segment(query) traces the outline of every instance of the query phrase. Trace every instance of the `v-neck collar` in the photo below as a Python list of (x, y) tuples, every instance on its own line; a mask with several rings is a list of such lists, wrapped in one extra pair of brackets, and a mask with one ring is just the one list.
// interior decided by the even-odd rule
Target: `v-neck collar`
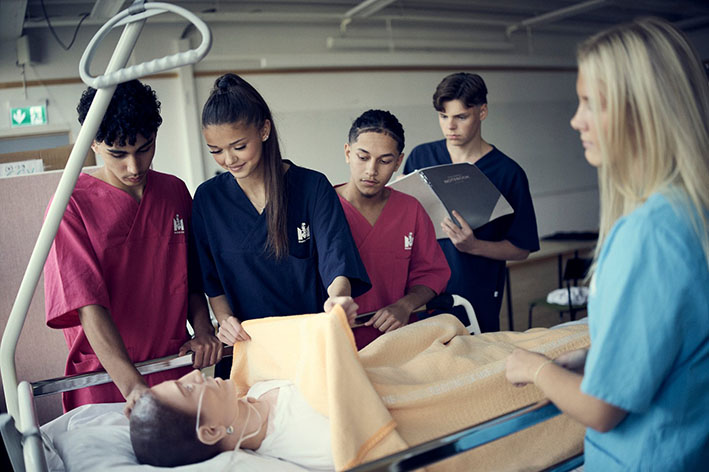
[[(249, 212), (253, 214), (256, 219), (258, 219), (261, 217), (265, 217), (265, 207), (260, 213), (256, 208), (237, 181), (233, 176), (234, 175), (229, 174), (229, 178), (239, 197), (239, 198), (243, 200), (245, 205), (249, 208)], [(267, 201), (266, 206), (269, 205)]]
[(82, 173), (90, 178), (94, 185), (98, 185), (103, 187), (114, 193), (118, 194), (130, 199), (136, 206), (141, 207), (149, 192), (152, 171), (148, 170), (146, 174), (146, 179), (145, 186), (143, 190), (143, 194), (140, 200), (136, 200), (130, 193), (107, 182), (91, 174), (82, 171)]
[[(478, 159), (470, 164), (480, 167), (480, 163), (489, 159), (493, 155), (496, 148), (494, 145), (490, 144), (491, 150), (483, 155)], [(443, 148), (445, 151), (444, 157), (447, 162), (442, 163), (444, 164), (453, 164), (452, 157), (446, 146), (445, 140), (443, 140)], [(465, 162), (471, 162), (469, 161), (462, 161)]]
[(388, 210), (392, 205), (392, 199), (396, 199), (396, 190), (390, 189), (391, 191), (389, 196), (377, 219), (373, 225), (367, 219), (356, 207), (345, 198), (338, 195), (343, 202), (351, 209), (351, 213), (355, 215), (356, 218), (360, 220), (357, 227), (362, 227), (363, 224), (367, 231), (363, 236), (361, 244), (363, 245), (376, 234), (378, 229), (383, 225), (387, 217)]
[[(129, 202), (130, 207), (133, 211), (132, 220), (130, 224), (130, 228), (126, 234), (126, 242), (131, 240), (141, 220), (143, 213), (150, 203), (146, 203), (146, 199), (150, 199), (150, 192), (152, 175), (152, 171), (148, 170), (146, 177), (146, 182), (142, 197), (139, 202), (126, 191), (112, 185), (88, 173), (84, 173), (90, 180), (90, 185), (97, 185), (109, 191), (120, 198), (125, 202)], [(156, 222), (148, 222), (152, 224)]]

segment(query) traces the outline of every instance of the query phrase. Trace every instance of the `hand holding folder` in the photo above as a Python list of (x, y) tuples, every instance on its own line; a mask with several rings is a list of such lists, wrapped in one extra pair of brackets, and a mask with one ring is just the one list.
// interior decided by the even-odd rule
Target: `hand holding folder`
[(433, 221), (437, 239), (447, 238), (439, 224), (448, 216), (456, 222), (451, 210), (456, 210), (471, 228), (475, 229), (497, 218), (515, 212), (510, 204), (489, 179), (473, 164), (467, 162), (434, 166), (420, 169), (389, 184), (392, 188), (417, 198)]

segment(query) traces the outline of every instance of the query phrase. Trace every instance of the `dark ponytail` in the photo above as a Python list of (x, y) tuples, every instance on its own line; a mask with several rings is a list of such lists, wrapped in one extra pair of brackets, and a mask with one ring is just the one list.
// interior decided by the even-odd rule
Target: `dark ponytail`
[(287, 203), (283, 165), (275, 124), (269, 108), (262, 96), (247, 82), (236, 74), (228, 73), (217, 79), (202, 112), (202, 127), (205, 128), (212, 125), (239, 124), (256, 127), (260, 130), (267, 120), (272, 124), (268, 139), (262, 143), (262, 157), (267, 204), (265, 208), (268, 228), (268, 237), (265, 249), (278, 260), (284, 257), (288, 254), (287, 221)]

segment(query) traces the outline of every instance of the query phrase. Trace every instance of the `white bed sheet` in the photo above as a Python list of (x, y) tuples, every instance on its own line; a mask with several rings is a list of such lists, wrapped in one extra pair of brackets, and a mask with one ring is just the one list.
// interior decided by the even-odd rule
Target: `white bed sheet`
[[(113, 472), (156, 472), (166, 469), (138, 464), (131, 446), (127, 419), (122, 412), (124, 403), (107, 403), (105, 404), (85, 405), (65, 414), (41, 427), (45, 441), (45, 454), (50, 472), (106, 471)], [(302, 472), (307, 470), (292, 463), (243, 451), (225, 452), (205, 462), (169, 469), (176, 472), (193, 472), (204, 471), (215, 472), (229, 469), (250, 472), (276, 471), (293, 472)], [(237, 467), (229, 467), (232, 459), (237, 459)], [(239, 457), (232, 457), (234, 453)]]

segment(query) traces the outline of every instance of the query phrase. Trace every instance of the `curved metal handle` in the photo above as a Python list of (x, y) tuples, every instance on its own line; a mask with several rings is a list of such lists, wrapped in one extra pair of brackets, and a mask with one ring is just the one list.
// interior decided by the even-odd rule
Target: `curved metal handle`
[[(129, 8), (119, 13), (108, 21), (93, 37), (83, 54), (79, 66), (80, 76), (84, 83), (94, 88), (104, 88), (144, 76), (198, 62), (210, 51), (212, 38), (210, 30), (204, 21), (188, 10), (171, 4), (157, 2), (142, 4), (141, 9), (156, 11), (136, 14), (135, 9)], [(125, 68), (103, 75), (96, 77), (91, 76), (89, 70), (91, 62), (98, 45), (112, 29), (118, 25), (142, 20), (148, 17), (165, 12), (171, 12), (183, 17), (196, 26), (202, 37), (202, 43), (195, 49), (178, 53)]]

